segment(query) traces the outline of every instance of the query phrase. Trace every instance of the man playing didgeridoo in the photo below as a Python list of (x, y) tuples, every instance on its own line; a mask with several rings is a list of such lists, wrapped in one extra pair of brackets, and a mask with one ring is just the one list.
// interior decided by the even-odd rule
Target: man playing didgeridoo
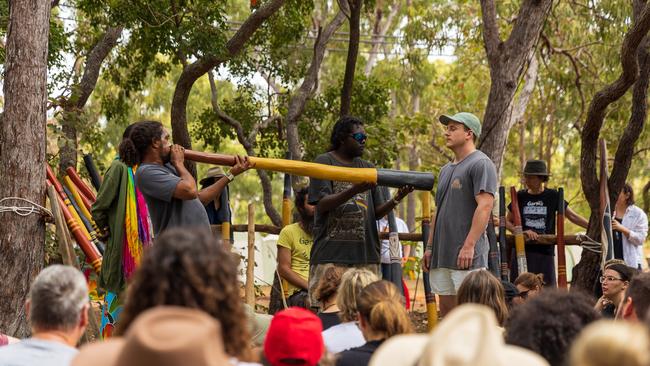
[(457, 291), (464, 278), (472, 271), (486, 268), (489, 248), (486, 232), (486, 227), (491, 216), (497, 184), (497, 176), (495, 166), (489, 158), (475, 147), (476, 140), (482, 131), (479, 119), (471, 113), (461, 112), (452, 116), (442, 115), (439, 119), (445, 127), (446, 146), (454, 153), (454, 160), (443, 167), (440, 173), (435, 200), (437, 211), (432, 227), (433, 233), (433, 243), (428, 243), (424, 256), (424, 267), (429, 270), (430, 280), (433, 292), (438, 294), (441, 315), (445, 316), (455, 305)]
[[(364, 267), (379, 275), (380, 271), (380, 243), (375, 219), (383, 217), (398, 204), (413, 188), (409, 186), (401, 187), (392, 199), (385, 202), (380, 191), (372, 183), (355, 184), (344, 182), (323, 180), (311, 178), (308, 193), (309, 203), (316, 206), (314, 221), (314, 243), (310, 258), (309, 292), (312, 307), (317, 305), (313, 297), (313, 291), (321, 275), (325, 264), (332, 263), (339, 266), (350, 267)], [(318, 156), (314, 161), (318, 163), (342, 167), (365, 168), (375, 167), (371, 163), (361, 159), (367, 138), (362, 121), (356, 117), (344, 116), (335, 123), (331, 134), (329, 151)]]
[(171, 145), (169, 133), (160, 122), (148, 121), (134, 126), (128, 139), (123, 140), (122, 151), (126, 153), (121, 157), (126, 164), (130, 166), (138, 165), (136, 177), (136, 186), (144, 196), (150, 213), (155, 235), (159, 235), (164, 230), (173, 227), (192, 227), (210, 230), (208, 218), (205, 208), (199, 199), (196, 182), (184, 165), (184, 148), (179, 145)]

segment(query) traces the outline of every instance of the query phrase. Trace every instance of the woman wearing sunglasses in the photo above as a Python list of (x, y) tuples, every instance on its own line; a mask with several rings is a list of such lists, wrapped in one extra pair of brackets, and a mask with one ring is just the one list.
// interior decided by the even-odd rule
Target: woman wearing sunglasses
[(600, 312), (603, 317), (608, 318), (614, 318), (618, 308), (624, 299), (626, 291), (629, 285), (630, 281), (637, 272), (637, 270), (624, 264), (615, 263), (605, 267), (605, 270), (599, 280), (601, 284), (603, 294), (596, 304), (595, 309)]
[(518, 298), (514, 301), (515, 303), (522, 302), (520, 303), (526, 302), (528, 298), (532, 298), (538, 295), (542, 289), (545, 284), (544, 280), (544, 276), (542, 273), (534, 274), (536, 273), (525, 272), (518, 276), (514, 282), (514, 284), (518, 291)]

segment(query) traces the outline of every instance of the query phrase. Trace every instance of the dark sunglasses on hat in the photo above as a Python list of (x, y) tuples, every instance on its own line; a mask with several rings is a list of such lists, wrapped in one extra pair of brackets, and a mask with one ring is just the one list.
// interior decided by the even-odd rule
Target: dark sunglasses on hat
[(367, 135), (366, 134), (361, 132), (357, 132), (357, 133), (350, 134), (351, 137), (360, 144), (364, 144), (367, 139)]

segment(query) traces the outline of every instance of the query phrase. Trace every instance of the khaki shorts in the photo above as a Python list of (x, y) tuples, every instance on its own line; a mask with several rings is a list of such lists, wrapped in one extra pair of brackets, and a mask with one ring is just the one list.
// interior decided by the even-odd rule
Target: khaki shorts
[(439, 295), (455, 296), (461, 284), (467, 275), (474, 271), (483, 270), (486, 268), (480, 268), (472, 270), (457, 270), (445, 268), (436, 268), (429, 271), (430, 280), (432, 292)]
[[(320, 303), (315, 299), (314, 294), (316, 288), (324, 272), (324, 270), (328, 264), (318, 264), (310, 266), (308, 284), (308, 290), (310, 303), (312, 309), (320, 309)], [(380, 264), (337, 264), (333, 263), (332, 265), (339, 267), (346, 268), (353, 268), (366, 269), (376, 274), (381, 279)]]

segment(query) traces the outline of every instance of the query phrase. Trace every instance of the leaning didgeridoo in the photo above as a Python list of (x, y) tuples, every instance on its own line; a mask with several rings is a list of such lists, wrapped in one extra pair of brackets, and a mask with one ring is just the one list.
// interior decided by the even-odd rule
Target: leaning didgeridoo
[(565, 253), (564, 224), (565, 216), (564, 191), (562, 187), (558, 188), (559, 197), (556, 229), (557, 237), (557, 250), (558, 254), (557, 258), (558, 262), (558, 274), (557, 283), (559, 288), (564, 289), (568, 289), (567, 278), (566, 260)]
[(527, 260), (525, 252), (525, 242), (523, 233), (522, 228), (522, 222), (520, 213), (519, 209), (517, 192), (514, 186), (510, 188), (512, 207), (513, 219), (515, 228), (514, 231), (515, 241), (516, 255), (518, 267), (518, 273), (521, 274), (528, 271), (527, 268)]
[[(293, 160), (255, 157), (249, 157), (250, 161), (254, 163), (256, 169), (268, 170), (282, 172), (294, 175), (305, 176), (325, 180), (343, 181), (354, 183), (376, 183), (377, 185), (397, 188), (407, 185), (413, 186), (417, 190), (429, 191), (433, 189), (435, 177), (432, 173), (369, 168), (354, 168), (340, 167), (323, 164)], [(184, 154), (185, 159), (197, 162), (228, 166), (233, 166), (235, 162), (235, 157), (231, 155), (208, 153), (185, 150)]]

